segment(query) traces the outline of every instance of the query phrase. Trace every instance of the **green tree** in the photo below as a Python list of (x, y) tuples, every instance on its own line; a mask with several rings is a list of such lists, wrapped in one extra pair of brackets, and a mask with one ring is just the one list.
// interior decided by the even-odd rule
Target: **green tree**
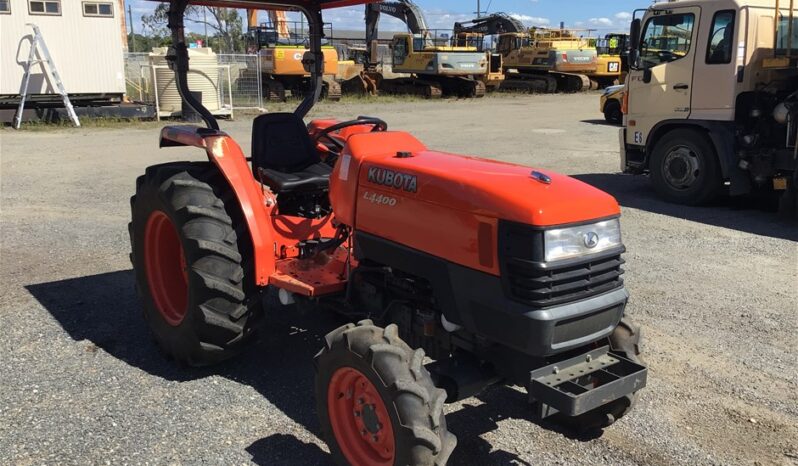
[[(243, 35), (243, 20), (238, 10), (231, 8), (196, 6), (188, 6), (185, 13), (185, 20), (195, 24), (207, 27), (212, 30), (212, 36), (220, 41), (215, 41), (219, 47), (218, 53), (234, 53), (243, 49), (242, 39)], [(152, 14), (143, 16), (142, 21), (145, 32), (150, 32), (154, 36), (159, 36), (166, 27), (168, 20), (168, 12), (169, 6), (164, 3), (160, 3)]]

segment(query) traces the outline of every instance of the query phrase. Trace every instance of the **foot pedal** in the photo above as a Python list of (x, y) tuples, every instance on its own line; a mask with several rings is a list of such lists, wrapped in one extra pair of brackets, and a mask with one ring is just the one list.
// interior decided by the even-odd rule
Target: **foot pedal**
[(567, 416), (577, 416), (637, 391), (645, 387), (647, 379), (647, 368), (622, 357), (610, 351), (608, 345), (580, 356), (565, 360), (530, 372), (530, 381), (528, 390), (531, 402), (539, 402), (541, 406), (540, 418), (544, 418), (559, 412)]

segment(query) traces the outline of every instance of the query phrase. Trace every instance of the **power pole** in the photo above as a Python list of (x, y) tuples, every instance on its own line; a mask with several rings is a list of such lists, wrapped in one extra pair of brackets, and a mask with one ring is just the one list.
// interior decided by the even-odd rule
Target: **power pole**
[(480, 18), (481, 16), (481, 4), (480, 0), (477, 0), (477, 18)]
[(210, 46), (208, 42), (208, 34), (207, 13), (207, 7), (203, 7), (203, 20), (204, 24), (205, 46), (208, 47)]
[(135, 38), (134, 23), (131, 6), (129, 4), (128, 6), (128, 16), (130, 19), (130, 28), (131, 38), (130, 42), (131, 52), (135, 53), (136, 50), (135, 45)]

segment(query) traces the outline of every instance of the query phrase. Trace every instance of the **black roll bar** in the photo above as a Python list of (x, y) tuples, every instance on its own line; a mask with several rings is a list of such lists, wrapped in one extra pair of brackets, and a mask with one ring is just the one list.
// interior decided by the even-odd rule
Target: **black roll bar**
[[(199, 114), (210, 130), (219, 131), (219, 126), (217, 120), (204, 105), (192, 96), (188, 84), (187, 76), (189, 69), (188, 47), (185, 40), (184, 15), (190, 0), (171, 0), (168, 15), (168, 26), (171, 32), (172, 42), (166, 57), (167, 62), (170, 68), (175, 74), (176, 87), (181, 98), (186, 104)], [(310, 39), (310, 52), (303, 60), (303, 64), (308, 67), (311, 74), (311, 91), (300, 104), (294, 113), (301, 118), (307, 115), (318, 101), (321, 95), (323, 84), (324, 56), (322, 51), (323, 25), (321, 10), (316, 8), (311, 13), (308, 9), (291, 5), (291, 9), (299, 11), (307, 17)]]
[(307, 56), (302, 60), (305, 66), (310, 68), (311, 78), (311, 89), (309, 93), (296, 109), (294, 113), (301, 118), (305, 117), (320, 99), (323, 85), (324, 59), (322, 48), (322, 39), (324, 35), (321, 10), (317, 9), (311, 12), (305, 9), (301, 9), (307, 18), (310, 38), (310, 62), (307, 62)]
[(184, 26), (184, 14), (189, 0), (170, 0), (170, 6), (168, 14), (168, 24), (172, 37), (172, 43), (167, 54), (166, 59), (170, 69), (174, 71), (177, 90), (183, 101), (201, 116), (208, 128), (212, 130), (219, 130), (218, 122), (206, 107), (191, 95), (188, 85), (187, 75), (189, 68), (188, 48), (185, 41)]

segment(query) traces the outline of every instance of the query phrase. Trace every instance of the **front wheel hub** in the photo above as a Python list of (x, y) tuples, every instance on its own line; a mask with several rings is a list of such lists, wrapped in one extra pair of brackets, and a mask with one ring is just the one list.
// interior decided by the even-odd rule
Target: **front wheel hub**
[(333, 374), (328, 389), (328, 409), (334, 436), (343, 454), (349, 463), (358, 465), (365, 464), (379, 466), (393, 465), (395, 457), (395, 440), (389, 413), (375, 385), (359, 370), (349, 367), (342, 367)]
[(679, 146), (668, 152), (663, 162), (663, 176), (669, 185), (678, 190), (684, 190), (688, 189), (694, 185), (701, 173), (701, 163), (696, 153), (685, 146)]

